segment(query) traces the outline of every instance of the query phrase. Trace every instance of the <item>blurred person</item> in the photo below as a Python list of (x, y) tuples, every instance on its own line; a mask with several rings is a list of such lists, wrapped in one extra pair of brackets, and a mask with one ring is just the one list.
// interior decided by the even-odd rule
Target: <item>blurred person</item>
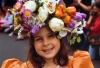
[[(4, 19), (4, 14), (2, 10), (0, 8), (0, 20)], [(0, 33), (2, 30), (2, 28), (0, 28)], [(1, 22), (0, 25), (2, 24)]]
[[(4, 18), (5, 19), (0, 20), (2, 21), (0, 25), (0, 29), (4, 29), (4, 32), (6, 32), (10, 30), (10, 26), (13, 25), (13, 15), (9, 9), (8, 9)], [(5, 21), (7, 22), (2, 22)]]
[(73, 2), (69, 5), (71, 6), (75, 6), (77, 10), (77, 12), (81, 12), (87, 14), (87, 16), (86, 21), (88, 19), (90, 10), (92, 9), (92, 0), (73, 0)]
[[(89, 21), (88, 19), (86, 29), (90, 30), (91, 32), (89, 33), (92, 33), (88, 36), (96, 36), (100, 35), (100, 25), (99, 27), (100, 23), (100, 1), (98, 0), (96, 0), (94, 4), (93, 9), (90, 14)], [(91, 59), (100, 59), (100, 46), (94, 45), (90, 43), (89, 50), (89, 54), (90, 52)], [(91, 42), (93, 42), (92, 40)]]
[(1, 4), (2, 8), (6, 15), (7, 8), (8, 9), (12, 8), (17, 1), (18, 0), (1, 0)]
[(4, 13), (2, 9), (0, 9), (0, 20), (4, 19)]

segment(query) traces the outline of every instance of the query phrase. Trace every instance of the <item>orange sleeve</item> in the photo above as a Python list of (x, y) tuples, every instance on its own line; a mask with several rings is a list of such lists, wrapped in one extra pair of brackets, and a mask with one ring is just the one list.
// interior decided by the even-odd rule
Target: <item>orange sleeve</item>
[(91, 60), (89, 53), (85, 51), (76, 51), (73, 56), (73, 60), (72, 67), (75, 68), (94, 68), (94, 67)]
[(8, 59), (3, 62), (1, 66), (1, 68), (24, 68), (22, 64), (22, 62), (17, 59), (13, 58), (14, 59)]

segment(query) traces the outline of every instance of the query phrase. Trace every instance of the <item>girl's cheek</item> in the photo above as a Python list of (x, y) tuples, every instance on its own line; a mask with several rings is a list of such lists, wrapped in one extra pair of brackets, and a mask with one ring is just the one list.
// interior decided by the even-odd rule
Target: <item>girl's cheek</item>
[(35, 42), (34, 45), (35, 47), (39, 47), (38, 48), (42, 46), (42, 42)]
[(37, 51), (41, 49), (41, 46), (39, 45), (35, 45), (35, 50)]

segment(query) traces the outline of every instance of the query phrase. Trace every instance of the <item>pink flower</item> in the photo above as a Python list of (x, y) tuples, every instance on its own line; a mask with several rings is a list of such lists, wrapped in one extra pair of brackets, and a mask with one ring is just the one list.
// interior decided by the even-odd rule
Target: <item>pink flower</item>
[(22, 1), (18, 1), (15, 5), (15, 7), (14, 5), (15, 9), (20, 10), (20, 8), (21, 8), (23, 4)]
[(24, 17), (28, 18), (32, 17), (32, 13), (29, 9), (25, 9), (23, 14), (24, 16)]

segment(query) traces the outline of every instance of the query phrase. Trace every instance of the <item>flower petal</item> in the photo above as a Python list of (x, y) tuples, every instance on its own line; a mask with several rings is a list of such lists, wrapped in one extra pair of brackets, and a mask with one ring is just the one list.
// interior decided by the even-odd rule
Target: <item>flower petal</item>
[(36, 34), (39, 30), (39, 27), (36, 25), (35, 24), (31, 31), (32, 34)]
[(67, 35), (67, 31), (61, 30), (60, 32), (59, 30), (59, 34), (61, 37), (65, 37)]

